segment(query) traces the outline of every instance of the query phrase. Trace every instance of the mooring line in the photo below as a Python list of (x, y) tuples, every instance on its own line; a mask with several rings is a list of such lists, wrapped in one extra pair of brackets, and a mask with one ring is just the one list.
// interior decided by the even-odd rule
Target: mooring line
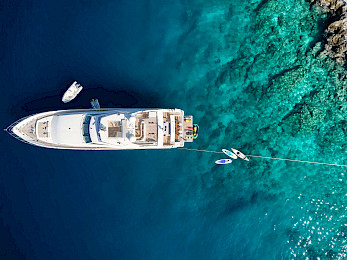
[[(267, 159), (275, 160), (279, 160), (295, 162), (304, 163), (316, 164), (332, 166), (341, 167), (347, 167), (347, 165), (334, 164), (330, 163), (318, 162), (307, 161), (290, 159), (283, 158), (267, 157), (256, 155), (247, 155), (245, 156), (251, 157)], [(223, 154), (223, 152), (214, 151), (204, 150), (195, 149), (185, 148), (178, 148), (181, 149), (201, 152), (216, 153)]]
[(300, 160), (289, 159), (281, 158), (268, 157), (252, 155), (245, 155), (249, 157), (254, 157), (267, 159), (278, 160), (282, 160), (296, 162), (304, 163), (319, 164), (333, 166), (343, 167), (347, 167), (347, 165), (343, 165), (327, 163), (319, 162), (306, 161)]

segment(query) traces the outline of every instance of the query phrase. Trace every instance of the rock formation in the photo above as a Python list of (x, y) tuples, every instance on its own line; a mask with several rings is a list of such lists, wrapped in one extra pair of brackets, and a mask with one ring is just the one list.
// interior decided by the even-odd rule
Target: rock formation
[(347, 59), (347, 3), (343, 0), (311, 0), (311, 2), (323, 8), (325, 12), (329, 12), (334, 21), (330, 24), (326, 30), (326, 40), (325, 49), (323, 53), (324, 54), (336, 59), (337, 62), (341, 63), (345, 63)]

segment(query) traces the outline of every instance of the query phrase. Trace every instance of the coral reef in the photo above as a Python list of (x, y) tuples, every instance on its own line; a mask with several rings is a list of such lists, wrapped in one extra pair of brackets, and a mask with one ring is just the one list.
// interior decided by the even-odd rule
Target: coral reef
[(333, 21), (327, 28), (325, 31), (326, 35), (325, 36), (326, 43), (324, 52), (322, 52), (322, 55), (327, 55), (332, 58), (336, 59), (337, 62), (342, 63), (346, 63), (347, 53), (347, 3), (342, 0), (311, 0), (311, 4), (312, 3), (323, 8), (324, 11), (329, 13)]
[[(187, 34), (192, 37), (182, 38), (182, 48), (175, 52), (180, 54), (178, 70), (188, 75), (183, 75), (185, 89), (184, 93), (194, 99), (203, 101), (197, 102), (194, 114), (202, 127), (209, 124), (211, 135), (201, 135), (199, 139), (200, 148), (206, 149), (213, 143), (230, 143), (230, 136), (233, 136), (233, 143), (242, 148), (247, 148), (255, 153), (266, 153), (261, 147), (267, 147), (273, 156), (284, 150), (278, 148), (286, 146), (288, 150), (297, 150), (296, 156), (301, 157), (307, 156), (307, 145), (299, 140), (303, 138), (314, 144), (311, 149), (311, 157), (319, 158), (322, 154), (333, 156), (334, 152), (342, 152), (346, 150), (346, 144), (329, 137), (335, 129), (334, 125), (345, 125), (347, 74), (343, 66), (327, 56), (322, 54), (324, 49), (322, 34), (327, 15), (319, 6), (311, 5), (305, 0), (267, 1), (255, 0), (245, 5), (217, 6), (193, 17)], [(186, 46), (197, 48), (195, 55), (191, 55), (190, 49)], [(328, 27), (332, 30), (339, 23), (334, 23)], [(186, 39), (193, 39), (196, 34), (199, 40), (191, 41)], [(168, 92), (169, 100), (175, 94)], [(191, 104), (182, 104), (182, 107), (191, 107)], [(329, 146), (321, 140), (330, 140)], [(333, 8), (343, 10), (335, 4)], [(342, 162), (343, 156), (336, 158)], [(261, 135), (253, 135), (257, 131)], [(204, 45), (196, 44), (203, 41)], [(220, 124), (210, 124), (216, 121)], [(339, 134), (346, 134), (342, 130)]]
[[(181, 86), (182, 92), (173, 87), (167, 93), (167, 103), (172, 102), (174, 96), (177, 105), (193, 112), (195, 120), (200, 124), (200, 135), (193, 148), (218, 151), (223, 147), (236, 147), (248, 154), (343, 164), (346, 164), (347, 138), (346, 124), (347, 74), (343, 65), (322, 54), (325, 46), (322, 36), (329, 14), (317, 5), (310, 5), (308, 0), (254, 0), (238, 3), (220, 0), (211, 2), (204, 8), (190, 11), (193, 15), (187, 16), (187, 31), (179, 41), (179, 47), (171, 47), (177, 58), (177, 69), (183, 79), (174, 85)], [(331, 215), (336, 219), (346, 220), (341, 210), (320, 209), (310, 198), (321, 199), (335, 207), (334, 201), (338, 200), (337, 207), (347, 204), (345, 198), (344, 176), (339, 168), (327, 167), (278, 161), (252, 160), (246, 165), (239, 161), (235, 161), (232, 168), (222, 168), (207, 164), (217, 158), (215, 153), (190, 153), (190, 161), (199, 161), (198, 173), (193, 178), (199, 182), (187, 187), (188, 191), (199, 189), (199, 201), (195, 202), (200, 211), (211, 213), (211, 207), (215, 207), (213, 211), (223, 211), (221, 218), (233, 218), (236, 212), (244, 212), (246, 207), (250, 216), (261, 211), (268, 202), (271, 207), (277, 203), (279, 211), (273, 211), (282, 221), (279, 226), (288, 231), (277, 238), (285, 243), (276, 253), (248, 246), (246, 251), (236, 247), (226, 246), (231, 252), (250, 253), (242, 258), (261, 258), (260, 252), (275, 259), (282, 259), (283, 255), (304, 256), (310, 259), (327, 259), (328, 252), (331, 260), (345, 254), (344, 239), (336, 229), (345, 227), (329, 220)], [(265, 210), (261, 234), (252, 235), (257, 242), (274, 235), (274, 226), (266, 230), (263, 223), (269, 223)], [(298, 223), (306, 221), (310, 217), (313, 223), (321, 223), (319, 227), (330, 233), (319, 234)], [(343, 30), (343, 24), (331, 19), (330, 30)], [(254, 225), (245, 225), (243, 233), (253, 232)], [(332, 3), (330, 7), (342, 11), (342, 7)], [(336, 245), (331, 246), (327, 243), (336, 239)], [(256, 210), (261, 201), (263, 207)], [(240, 216), (243, 222), (246, 216)]]

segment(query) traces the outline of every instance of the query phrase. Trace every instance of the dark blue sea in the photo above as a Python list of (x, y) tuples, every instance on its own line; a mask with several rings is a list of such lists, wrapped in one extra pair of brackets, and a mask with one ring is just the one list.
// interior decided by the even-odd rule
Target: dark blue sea
[[(34, 113), (58, 109), (89, 108), (91, 98), (98, 98), (102, 107), (146, 107), (179, 108), (192, 115), (200, 127), (199, 137), (192, 143), (186, 143), (186, 148), (214, 151), (234, 147), (248, 154), (346, 165), (347, 118), (345, 68), (322, 54), (327, 14), (303, 0), (255, 0), (179, 1), (157, 0), (130, 1), (120, 0), (79, 1), (3, 0), (0, 4), (0, 41), (1, 127), (5, 128), (18, 119)], [(3, 131), (0, 135), (1, 156), (0, 185), (0, 259), (329, 259), (347, 259), (347, 207), (346, 168), (332, 166), (253, 158), (249, 162), (238, 160), (227, 166), (216, 166), (213, 161), (224, 157), (220, 154), (184, 150), (150, 151), (69, 151), (40, 148), (21, 143)], [(75, 79), (85, 87), (76, 99), (66, 105), (61, 102), (61, 95)]]

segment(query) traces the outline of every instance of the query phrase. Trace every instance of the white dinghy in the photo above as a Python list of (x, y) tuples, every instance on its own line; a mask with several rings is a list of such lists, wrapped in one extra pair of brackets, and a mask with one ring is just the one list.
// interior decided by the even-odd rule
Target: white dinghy
[(62, 102), (67, 103), (73, 100), (80, 92), (83, 88), (80, 84), (77, 83), (77, 81), (74, 81), (64, 94), (62, 98)]

